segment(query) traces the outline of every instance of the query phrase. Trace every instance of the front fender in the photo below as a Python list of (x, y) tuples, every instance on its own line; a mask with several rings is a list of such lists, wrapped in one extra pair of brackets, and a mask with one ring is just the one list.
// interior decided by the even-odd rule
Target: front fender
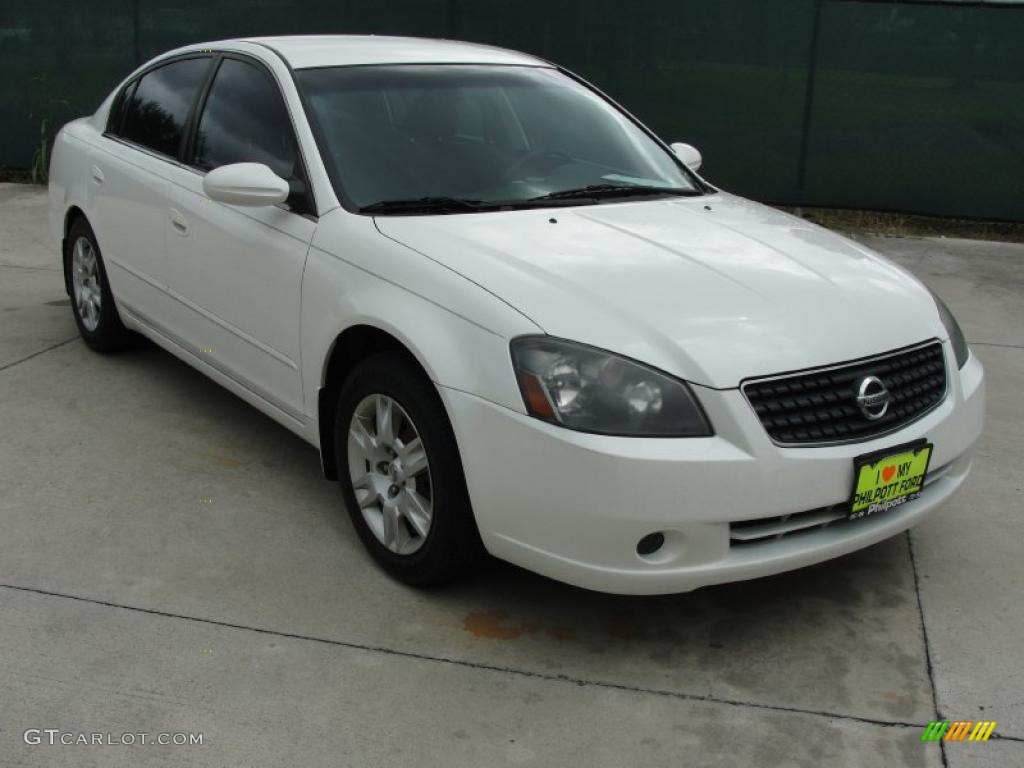
[(458, 389), (523, 413), (523, 404), (512, 368), (508, 345), (512, 336), (542, 331), (535, 323), (476, 284), (427, 257), (380, 234), (371, 218), (336, 209), (322, 218), (312, 242), (303, 278), (301, 332), (305, 400), (315, 413), (319, 389), (324, 385), (327, 366), (335, 341), (345, 329), (359, 325), (373, 326), (397, 338), (416, 358), (432, 380), (440, 386)]

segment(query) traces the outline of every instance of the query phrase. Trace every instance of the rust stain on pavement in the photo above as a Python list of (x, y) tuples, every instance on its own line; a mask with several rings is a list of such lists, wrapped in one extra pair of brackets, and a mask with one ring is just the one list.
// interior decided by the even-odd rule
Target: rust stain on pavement
[(513, 639), (530, 634), (535, 634), (542, 631), (553, 639), (561, 641), (570, 641), (576, 639), (575, 630), (564, 627), (543, 627), (539, 624), (530, 622), (518, 623), (507, 623), (508, 615), (506, 611), (498, 610), (471, 612), (465, 618), (463, 623), (464, 629), (477, 637), (493, 639)]

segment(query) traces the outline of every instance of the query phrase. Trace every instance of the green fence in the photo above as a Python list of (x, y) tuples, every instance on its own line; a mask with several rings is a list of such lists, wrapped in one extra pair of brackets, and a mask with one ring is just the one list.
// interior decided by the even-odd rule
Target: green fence
[(539, 54), (579, 72), (633, 111), (668, 141), (687, 140), (702, 148), (708, 178), (727, 189), (768, 202), (864, 208), (1024, 221), (1024, 4), (1009, 2), (874, 2), (870, 0), (377, 0), (208, 0), (203, 4), (171, 0), (91, 0), (87, 3), (38, 0), (0, 9), (0, 167), (28, 168), (44, 135), (71, 117), (91, 112), (109, 89), (138, 62), (183, 43), (252, 34), (385, 33), (457, 38), (496, 44)]

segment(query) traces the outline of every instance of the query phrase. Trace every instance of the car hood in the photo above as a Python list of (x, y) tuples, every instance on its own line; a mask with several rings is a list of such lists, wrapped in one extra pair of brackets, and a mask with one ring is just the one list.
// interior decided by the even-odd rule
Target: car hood
[(803, 220), (721, 192), (703, 197), (455, 215), (377, 217), (380, 232), (457, 272), (519, 310), (549, 334), (597, 346), (646, 362), (690, 381), (715, 388), (735, 388), (743, 378), (785, 372), (859, 358), (946, 335), (929, 291), (908, 272), (856, 243)]

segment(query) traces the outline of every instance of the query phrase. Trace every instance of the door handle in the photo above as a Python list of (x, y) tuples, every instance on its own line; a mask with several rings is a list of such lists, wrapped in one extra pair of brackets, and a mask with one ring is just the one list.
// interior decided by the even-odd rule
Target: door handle
[(183, 214), (175, 208), (172, 208), (168, 210), (172, 226), (178, 235), (187, 236), (189, 231), (188, 223)]
[(93, 181), (97, 184), (102, 184), (104, 181), (104, 175), (101, 169), (96, 165), (92, 165), (91, 169), (91, 173)]

